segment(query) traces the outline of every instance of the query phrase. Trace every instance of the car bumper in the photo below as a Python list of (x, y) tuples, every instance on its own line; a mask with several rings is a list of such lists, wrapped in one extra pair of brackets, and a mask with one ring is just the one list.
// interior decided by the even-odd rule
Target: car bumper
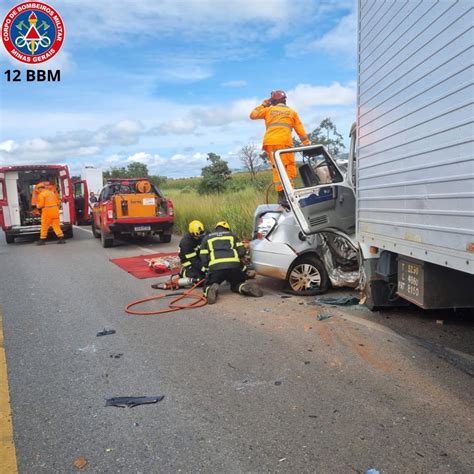
[(250, 242), (250, 248), (252, 263), (257, 273), (262, 275), (279, 279), (285, 280), (289, 269), (291, 265), (298, 255), (296, 253), (292, 248), (287, 245), (282, 243), (272, 242), (266, 239), (259, 240), (255, 239)]
[[(35, 235), (39, 235), (41, 230), (41, 225), (34, 225), (32, 226), (17, 226), (6, 229), (5, 233), (12, 236), (22, 236)], [(60, 224), (61, 229), (64, 233), (72, 229), (72, 224)], [(50, 228), (48, 233), (53, 233), (52, 227)]]
[[(146, 233), (156, 233), (171, 232), (174, 222), (169, 220), (162, 220), (164, 221), (146, 222), (116, 222), (109, 225), (110, 232), (121, 234), (133, 234), (145, 232)], [(144, 228), (145, 226), (148, 230), (137, 230), (140, 228)]]

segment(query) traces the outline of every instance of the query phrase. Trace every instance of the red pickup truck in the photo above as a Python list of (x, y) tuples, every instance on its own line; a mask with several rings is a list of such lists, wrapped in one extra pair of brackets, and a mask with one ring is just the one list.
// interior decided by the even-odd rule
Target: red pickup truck
[(148, 178), (117, 178), (109, 179), (99, 196), (98, 201), (93, 207), (92, 231), (96, 238), (101, 238), (103, 247), (112, 247), (115, 238), (125, 235), (137, 236), (158, 235), (161, 242), (166, 243), (171, 242), (172, 229), (174, 222), (174, 209), (172, 201), (165, 198), (155, 185), (150, 182)]

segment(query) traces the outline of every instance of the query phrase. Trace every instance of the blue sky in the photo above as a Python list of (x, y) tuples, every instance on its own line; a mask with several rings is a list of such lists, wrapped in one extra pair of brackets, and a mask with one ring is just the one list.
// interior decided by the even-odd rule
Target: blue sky
[[(234, 168), (240, 168), (239, 151), (243, 146), (253, 143), (260, 146), (264, 129), (262, 121), (250, 121), (249, 112), (275, 89), (284, 89), (288, 96), (288, 104), (298, 110), (308, 133), (325, 117), (331, 117), (346, 140), (355, 112), (356, 86), (356, 5), (353, 0), (148, 0), (45, 0), (62, 15), (65, 26), (65, 44), (55, 58), (41, 65), (42, 69), (61, 69), (61, 83), (7, 82), (3, 71), (10, 69), (23, 69), (22, 63), (14, 61), (0, 44), (0, 94), (1, 104), (0, 127), (0, 165), (38, 163), (67, 163), (74, 175), (86, 164), (104, 167), (123, 166), (135, 161), (146, 163), (152, 173), (173, 177), (199, 175), (209, 152), (219, 153)], [(19, 2), (7, 0), (0, 8), (1, 18)]]

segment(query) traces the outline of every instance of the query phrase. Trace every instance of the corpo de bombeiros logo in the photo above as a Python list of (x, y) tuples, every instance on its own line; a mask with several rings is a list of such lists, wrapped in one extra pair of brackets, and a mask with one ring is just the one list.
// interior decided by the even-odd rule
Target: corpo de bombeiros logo
[(2, 40), (5, 47), (11, 56), (24, 63), (31, 64), (36, 64), (44, 62), (50, 59), (56, 55), (62, 46), (64, 39), (64, 25), (60, 16), (53, 7), (43, 3), (37, 2), (25, 2), (17, 5), (8, 12), (3, 21), (2, 26)]

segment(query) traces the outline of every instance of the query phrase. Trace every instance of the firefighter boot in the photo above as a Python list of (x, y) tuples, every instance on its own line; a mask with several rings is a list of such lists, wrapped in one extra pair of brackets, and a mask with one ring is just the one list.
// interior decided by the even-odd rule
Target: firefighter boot
[(65, 244), (66, 242), (63, 237), (60, 237), (57, 242), (57, 244)]
[(263, 296), (263, 293), (260, 287), (253, 283), (246, 282), (241, 285), (239, 289), (239, 293), (246, 296), (261, 297)]
[(45, 239), (41, 239), (37, 241), (36, 245), (42, 246), (40, 245), (45, 245)]
[(205, 294), (207, 299), (207, 303), (211, 305), (215, 303), (217, 299), (218, 295), (219, 285), (218, 283), (214, 283), (208, 287)]

